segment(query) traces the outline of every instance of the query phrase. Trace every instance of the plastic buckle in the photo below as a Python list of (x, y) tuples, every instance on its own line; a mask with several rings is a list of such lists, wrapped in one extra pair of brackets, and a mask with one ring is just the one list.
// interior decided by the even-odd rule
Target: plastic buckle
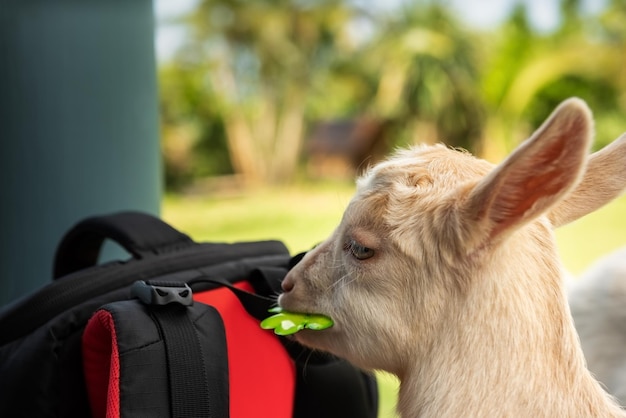
[(187, 307), (193, 305), (193, 293), (190, 287), (185, 283), (162, 283), (157, 282), (149, 283), (140, 280), (133, 283), (131, 287), (131, 298), (137, 298), (147, 305), (165, 305), (171, 303), (177, 303)]

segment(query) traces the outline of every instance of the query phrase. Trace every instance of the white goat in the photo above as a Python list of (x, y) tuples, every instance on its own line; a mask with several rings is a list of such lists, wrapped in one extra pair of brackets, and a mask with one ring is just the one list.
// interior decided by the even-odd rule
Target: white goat
[(613, 395), (624, 405), (626, 404), (626, 248), (622, 248), (599, 260), (578, 280), (572, 283), (569, 293), (569, 302), (572, 314), (579, 336), (588, 367), (597, 379), (606, 386), (607, 391)]
[[(373, 167), (357, 183), (357, 191), (334, 234), (304, 257), (285, 278), (279, 305), (289, 311), (327, 314), (336, 324), (325, 331), (302, 331), (294, 337), (303, 344), (342, 356), (362, 368), (386, 370), (400, 377), (399, 412), (404, 417), (602, 417), (626, 415), (588, 372), (566, 299), (562, 273), (552, 229), (595, 210), (620, 193), (626, 184), (626, 135), (606, 151), (587, 156), (592, 134), (592, 122), (589, 110), (583, 101), (571, 98), (560, 105), (534, 135), (497, 166), (443, 146), (425, 146), (399, 152), (394, 157)], [(592, 188), (596, 178), (603, 178), (601, 191)], [(602, 177), (615, 174), (619, 179), (607, 181)]]

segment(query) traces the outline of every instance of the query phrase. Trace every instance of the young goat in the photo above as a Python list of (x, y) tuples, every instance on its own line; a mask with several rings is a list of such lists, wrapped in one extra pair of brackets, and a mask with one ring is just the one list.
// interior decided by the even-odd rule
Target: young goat
[(626, 401), (626, 248), (622, 248), (597, 261), (579, 280), (572, 281), (569, 292), (569, 302), (572, 314), (588, 366), (594, 375), (623, 405)]
[[(325, 331), (302, 331), (294, 337), (303, 344), (339, 355), (365, 369), (381, 369), (396, 374), (401, 381), (398, 411), (405, 417), (626, 417), (624, 413), (588, 372), (567, 303), (560, 263), (552, 229), (595, 210), (619, 194), (626, 185), (626, 135), (609, 148), (587, 158), (592, 134), (592, 120), (587, 106), (579, 99), (570, 99), (561, 104), (536, 133), (496, 167), (471, 155), (441, 146), (425, 146), (399, 152), (394, 157), (373, 167), (357, 183), (357, 191), (333, 235), (306, 255), (285, 278), (279, 304), (284, 310), (327, 314), (336, 324)], [(593, 189), (598, 178), (605, 187)]]

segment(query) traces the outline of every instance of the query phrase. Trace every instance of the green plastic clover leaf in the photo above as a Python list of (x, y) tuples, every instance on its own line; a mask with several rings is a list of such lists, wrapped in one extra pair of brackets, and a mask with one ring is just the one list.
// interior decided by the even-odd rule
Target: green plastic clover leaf
[(326, 329), (334, 325), (332, 318), (319, 314), (307, 314), (287, 312), (279, 307), (274, 307), (268, 311), (276, 314), (263, 320), (260, 325), (264, 329), (274, 329), (275, 334), (284, 336), (293, 334), (303, 329), (318, 330)]

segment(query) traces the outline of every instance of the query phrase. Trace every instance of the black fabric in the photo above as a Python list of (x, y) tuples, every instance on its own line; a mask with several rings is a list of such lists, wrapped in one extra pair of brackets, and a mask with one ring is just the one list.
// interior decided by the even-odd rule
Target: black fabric
[(164, 306), (152, 306), (152, 316), (158, 325), (165, 344), (166, 360), (166, 368), (168, 372), (170, 402), (172, 416), (193, 418), (198, 417), (219, 417), (219, 415), (212, 415), (210, 405), (217, 403), (212, 399), (214, 391), (209, 390), (205, 369), (204, 358), (196, 332), (186, 313), (187, 307), (176, 304), (172, 304)]
[[(271, 307), (276, 305), (275, 300), (258, 294), (253, 294), (233, 286), (225, 280), (216, 278), (212, 278), (208, 276), (204, 276), (192, 280), (189, 284), (193, 286), (202, 283), (216, 284), (228, 288), (237, 297), (247, 313), (258, 320), (262, 320), (269, 316), (268, 311)], [(283, 268), (283, 277), (286, 272)]]
[(289, 269), (293, 268), (293, 267), (303, 259), (306, 254), (306, 252), (302, 252), (294, 256), (290, 259), (289, 265)]
[(225, 330), (220, 315), (213, 307), (197, 303), (190, 307), (174, 304), (162, 306), (148, 306), (136, 300), (106, 304), (102, 309), (108, 311), (114, 319), (120, 362), (120, 411), (123, 418), (188, 417), (227, 418), (229, 401), (228, 364)]
[(266, 295), (276, 297), (282, 292), (281, 284), (286, 274), (286, 268), (284, 267), (263, 266), (252, 271), (250, 275), (250, 282), (257, 294)]
[(160, 277), (164, 277), (180, 282), (188, 281), (200, 275), (207, 275), (211, 277), (221, 277), (227, 280), (240, 280), (248, 277), (251, 271), (260, 266), (285, 266), (289, 259), (288, 251), (282, 242), (276, 241), (260, 241), (228, 244), (210, 243), (201, 243), (180, 251), (165, 254), (147, 259), (131, 260), (125, 263), (114, 262), (79, 271), (52, 283), (0, 310), (0, 346), (26, 335), (56, 316), (74, 308), (84, 301), (101, 301), (99, 306), (114, 299), (101, 298), (106, 295), (119, 289), (125, 289), (123, 294), (117, 298), (128, 298), (128, 287), (137, 280)]
[[(245, 305), (257, 304), (250, 314), (259, 319), (267, 316), (267, 308), (273, 304), (281, 282), (289, 267), (300, 259), (292, 258), (283, 243), (276, 241), (226, 244), (220, 243), (190, 243), (184, 234), (167, 232), (159, 233), (145, 232), (149, 225), (159, 225), (150, 216), (135, 213), (124, 215), (116, 214), (83, 224), (96, 225), (95, 232), (83, 234), (85, 227), (76, 227), (69, 232), (58, 252), (60, 259), (72, 259), (74, 253), (80, 261), (59, 261), (59, 273), (95, 263), (102, 236), (125, 242), (135, 249), (136, 257), (126, 262), (112, 262), (75, 271), (0, 310), (0, 417), (90, 417), (82, 369), (80, 342), (82, 332), (88, 320), (99, 307), (115, 305), (116, 323), (124, 324), (128, 316), (122, 308), (142, 306), (137, 300), (130, 300), (130, 285), (137, 280), (159, 280), (177, 283), (188, 283), (195, 293), (233, 284), (248, 279), (260, 296), (237, 290)], [(375, 416), (376, 394), (365, 389), (376, 385), (373, 378), (335, 357), (309, 350), (288, 339), (280, 338), (290, 355), (296, 361), (299, 386), (296, 397), (295, 418), (344, 416), (369, 418)], [(125, 353), (121, 368), (128, 377), (139, 370), (131, 365), (147, 361), (154, 367), (143, 367), (145, 375), (126, 384), (121, 394), (125, 412), (144, 410), (144, 415), (123, 415), (131, 417), (150, 417), (171, 416), (169, 398), (159, 395), (169, 391), (163, 338), (153, 324), (154, 343), (135, 344), (149, 326), (135, 325), (119, 336), (118, 347)], [(207, 376), (224, 382), (228, 378), (227, 357), (216, 349), (220, 344), (211, 343), (216, 325), (206, 305), (196, 303), (187, 309), (199, 339)], [(338, 378), (343, 384), (336, 393), (349, 392), (346, 397), (323, 398), (325, 391)], [(228, 405), (228, 390), (216, 389), (216, 397), (223, 400), (210, 405)], [(160, 399), (167, 399), (166, 408), (158, 411), (149, 409)], [(188, 341), (190, 333), (172, 338)], [(88, 247), (84, 251), (77, 247), (80, 241)], [(332, 416), (334, 410), (351, 412)], [(145, 381), (153, 382), (145, 392)], [(227, 417), (220, 410), (214, 416)], [(360, 412), (364, 408), (374, 415)], [(250, 355), (254, 355), (254, 347), (250, 347)], [(315, 402), (324, 404), (313, 408)]]
[(120, 245), (136, 258), (143, 258), (147, 256), (175, 250), (194, 244), (190, 237), (178, 231), (156, 217), (143, 213), (130, 211), (104, 216), (98, 216), (87, 218), (76, 225), (65, 235), (57, 248), (55, 256), (53, 278), (57, 279), (77, 271), (96, 265), (99, 257), (101, 246), (106, 239), (110, 239)]
[(378, 411), (378, 397), (375, 377), (358, 370), (345, 361), (338, 360), (325, 364), (309, 365), (305, 362), (296, 362), (297, 372), (294, 417), (303, 418), (344, 418), (348, 417), (371, 418), (376, 418)]
[[(248, 279), (251, 271), (262, 266), (286, 267), (290, 258), (287, 248), (279, 240), (236, 243), (199, 243), (141, 259), (132, 259), (126, 262), (113, 262), (76, 271), (0, 309), (0, 417), (90, 417), (82, 369), (80, 346), (82, 332), (88, 320), (98, 308), (111, 302), (127, 300), (130, 296), (129, 286), (137, 280), (159, 279), (184, 282), (202, 275), (219, 277), (230, 283)], [(194, 290), (201, 291), (217, 287), (217, 284), (199, 284)]]

